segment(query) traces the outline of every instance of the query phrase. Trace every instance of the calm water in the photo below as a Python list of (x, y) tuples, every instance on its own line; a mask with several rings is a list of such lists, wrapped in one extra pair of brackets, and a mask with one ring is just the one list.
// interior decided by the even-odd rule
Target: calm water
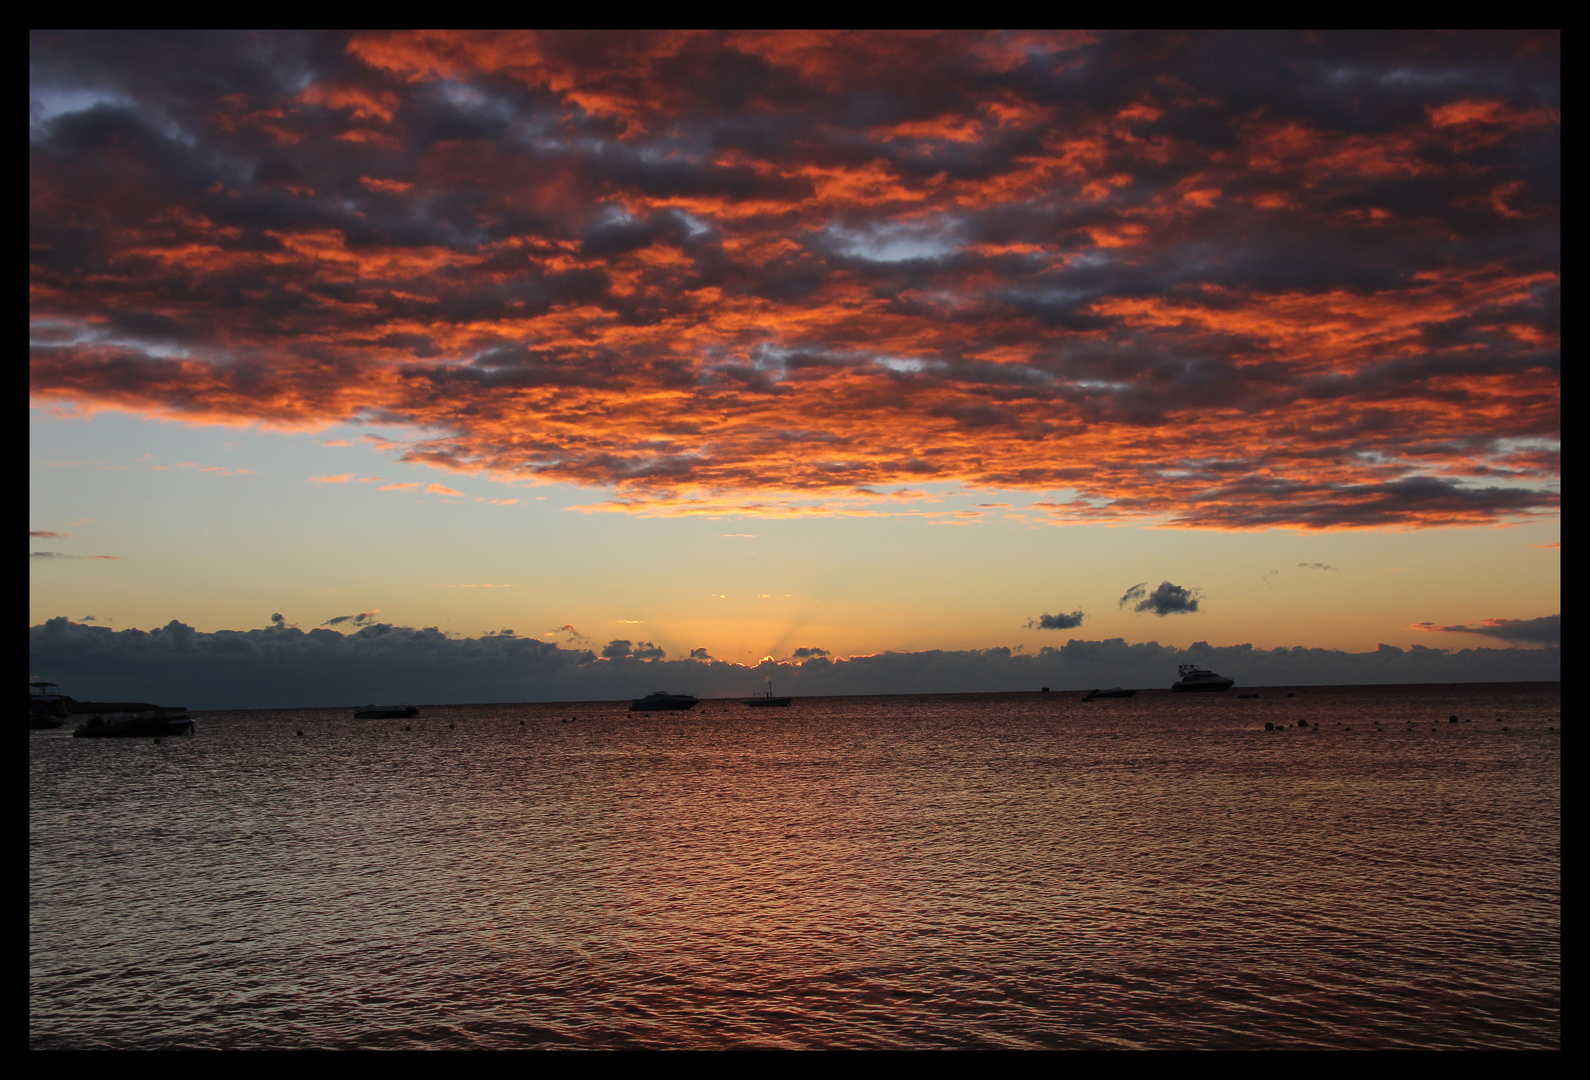
[[(1560, 780), (1560, 684), (1262, 690), (1259, 700), (1146, 692), (1131, 700), (1082, 703), (1074, 693), (805, 699), (782, 711), (713, 703), (692, 713), (631, 716), (622, 703), (430, 707), (415, 721), (353, 721), (347, 709), (199, 714), (191, 739), (85, 741), (52, 731), (30, 735), (30, 1040), (32, 1047), (1447, 1047), (1556, 1048), (1560, 1041)], [(1320, 729), (1264, 731), (1264, 722), (1319, 722)]]

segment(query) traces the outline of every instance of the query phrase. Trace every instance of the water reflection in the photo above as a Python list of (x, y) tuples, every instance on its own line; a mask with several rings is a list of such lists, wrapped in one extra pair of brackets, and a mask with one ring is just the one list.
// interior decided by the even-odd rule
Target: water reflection
[[(799, 700), (788, 709), (630, 715), (627, 703), (429, 708), (411, 721), (352, 721), (336, 710), (201, 715), (199, 737), (158, 745), (32, 736), (31, 1042), (36, 1046), (1556, 1046), (1558, 1041), (1558, 796), (1557, 687), (1323, 690), (1251, 701), (1153, 693), (1091, 704), (1063, 694)], [(1448, 713), (1506, 717), (1502, 724), (1447, 725)]]

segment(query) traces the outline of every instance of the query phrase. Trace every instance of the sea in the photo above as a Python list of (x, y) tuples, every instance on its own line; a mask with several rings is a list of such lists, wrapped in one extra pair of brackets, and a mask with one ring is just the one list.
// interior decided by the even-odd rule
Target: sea
[(353, 720), (351, 708), (196, 713), (192, 737), (78, 740), (65, 731), (30, 733), (30, 1047), (37, 1049), (439, 1048), (656, 1049), (1558, 1048), (1560, 1044), (1560, 683), (1267, 688), (1084, 701), (1078, 692), (798, 698), (786, 709), (708, 700), (690, 712), (630, 714), (626, 702), (427, 706), (412, 720)]

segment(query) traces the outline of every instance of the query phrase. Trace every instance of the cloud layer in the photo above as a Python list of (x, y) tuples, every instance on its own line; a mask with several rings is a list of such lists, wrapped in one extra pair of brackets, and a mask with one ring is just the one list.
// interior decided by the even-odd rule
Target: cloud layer
[(1054, 493), (1041, 507), (1058, 520), (1137, 519), (1219, 528), (1482, 524), (1552, 510), (1559, 467), (1559, 48), (1555, 34), (522, 33), (202, 34), (40, 32), (30, 44), (31, 384), (37, 400), (185, 418), (312, 428), (349, 419), (410, 426), (414, 437), (391, 448), (409, 462), (614, 488), (617, 509), (777, 512), (793, 499), (869, 498), (877, 489), (940, 480)]
[(1211, 667), (1245, 686), (1560, 680), (1560, 648), (1448, 650), (1382, 645), (1374, 652), (1356, 654), (1316, 648), (1255, 649), (1250, 645), (1213, 647), (1201, 642), (1183, 650), (1150, 642), (1072, 640), (1028, 655), (1006, 649), (906, 652), (833, 659), (812, 648), (802, 663), (767, 661), (753, 668), (700, 657), (669, 661), (650, 643), (613, 642), (626, 647), (606, 656), (505, 633), (455, 639), (435, 630), (376, 624), (346, 635), (327, 629), (300, 630), (277, 622), (267, 629), (203, 633), (175, 620), (156, 631), (120, 630), (57, 618), (29, 629), (30, 672), (57, 682), (78, 699), (149, 700), (198, 708), (308, 707), (390, 700), (442, 703), (624, 699), (660, 689), (721, 697), (743, 696), (761, 689), (766, 676), (774, 677), (780, 693), (812, 695), (1016, 691), (1037, 689), (1080, 690), (1095, 686), (1168, 687), (1180, 663)]
[(1493, 618), (1486, 619), (1475, 625), (1439, 625), (1427, 622), (1413, 624), (1410, 628), (1428, 632), (1460, 633), (1475, 634), (1513, 642), (1548, 645), (1561, 645), (1560, 613), (1548, 616), (1526, 620)]

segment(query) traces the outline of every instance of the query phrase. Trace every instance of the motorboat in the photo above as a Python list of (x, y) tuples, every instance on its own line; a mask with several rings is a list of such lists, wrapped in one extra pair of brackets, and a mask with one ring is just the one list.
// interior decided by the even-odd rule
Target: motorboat
[(744, 701), (745, 705), (749, 707), (787, 707), (793, 699), (792, 697), (775, 697), (772, 692), (771, 679), (768, 679), (768, 689), (762, 694), (756, 695)]
[(1183, 664), (1178, 667), (1180, 679), (1170, 688), (1177, 692), (1215, 692), (1229, 690), (1234, 684), (1234, 680), (1219, 675), (1207, 669), (1203, 669), (1191, 664)]
[(151, 706), (152, 712), (140, 715), (122, 715), (118, 720), (96, 714), (72, 732), (74, 738), (122, 737), (156, 737), (194, 734), (195, 725), (184, 709), (169, 709)]
[(1125, 689), (1118, 686), (1102, 690), (1098, 689), (1092, 690), (1080, 700), (1089, 701), (1104, 698), (1131, 698), (1137, 693), (1137, 689)]
[(370, 704), (354, 712), (354, 719), (396, 719), (416, 717), (419, 713), (419, 709), (411, 705), (378, 705)]
[(664, 691), (658, 691), (644, 697), (632, 700), (629, 708), (630, 712), (672, 711), (692, 709), (700, 700), (692, 695), (671, 694)]
[(144, 702), (106, 701), (80, 701), (68, 695), (57, 693), (58, 685), (40, 681), (30, 683), (30, 727), (37, 729), (60, 728), (71, 718), (83, 721), (71, 732), (74, 737), (151, 737), (191, 734), (196, 729), (185, 706), (160, 706)]
[(36, 681), (30, 683), (29, 714), (29, 728), (33, 730), (49, 730), (61, 728), (69, 718), (69, 710), (63, 696), (53, 692), (59, 687), (53, 682)]

